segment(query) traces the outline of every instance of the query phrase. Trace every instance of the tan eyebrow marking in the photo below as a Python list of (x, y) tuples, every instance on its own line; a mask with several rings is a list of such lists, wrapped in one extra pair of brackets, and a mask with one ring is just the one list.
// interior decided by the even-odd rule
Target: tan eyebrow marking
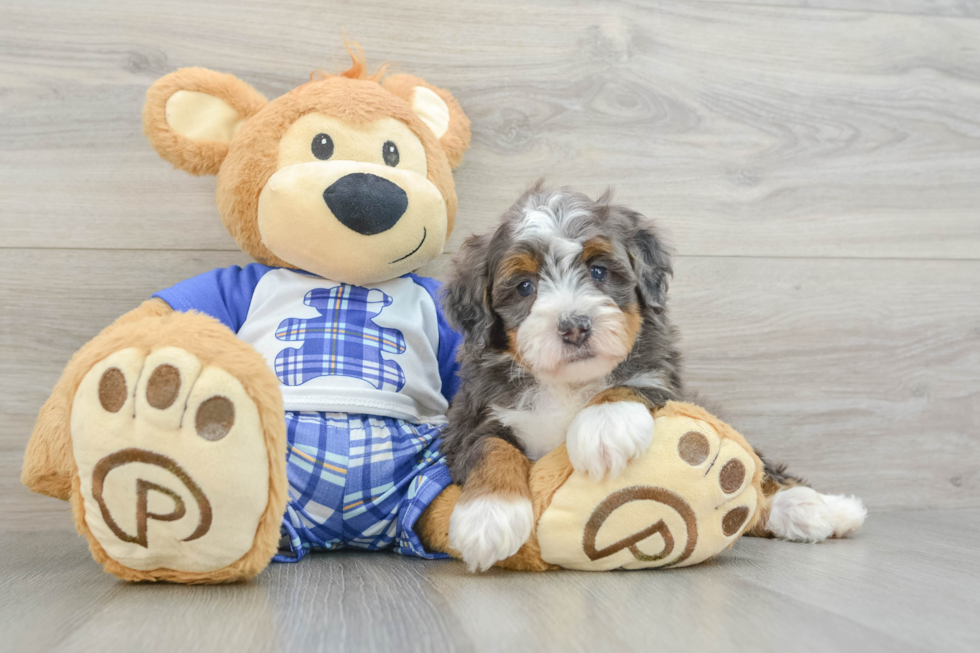
[(602, 237), (596, 237), (587, 241), (583, 244), (582, 257), (583, 261), (587, 263), (593, 259), (603, 255), (607, 255), (613, 253), (613, 247), (612, 243), (609, 239)]
[(526, 252), (522, 252), (510, 256), (504, 259), (499, 266), (499, 273), (501, 277), (508, 277), (523, 274), (532, 275), (536, 275), (538, 271), (538, 263), (537, 259), (533, 254)]

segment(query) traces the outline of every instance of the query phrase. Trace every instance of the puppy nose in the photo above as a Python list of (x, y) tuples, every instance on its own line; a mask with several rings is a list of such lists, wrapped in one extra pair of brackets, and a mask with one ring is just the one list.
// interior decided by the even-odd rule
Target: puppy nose
[(373, 235), (386, 231), (394, 226), (407, 209), (408, 199), (404, 190), (394, 183), (376, 175), (364, 173), (352, 173), (340, 178), (324, 191), (323, 197), (329, 209), (340, 222), (352, 230), (364, 235)]
[(591, 334), (591, 321), (588, 317), (581, 315), (573, 315), (571, 316), (563, 316), (559, 319), (558, 326), (558, 330), (564, 342), (572, 345), (579, 346), (584, 344)]

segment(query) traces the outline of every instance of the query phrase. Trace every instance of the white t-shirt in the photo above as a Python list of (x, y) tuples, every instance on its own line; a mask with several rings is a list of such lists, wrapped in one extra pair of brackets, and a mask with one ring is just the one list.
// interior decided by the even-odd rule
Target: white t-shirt
[(438, 282), (412, 274), (363, 287), (339, 283), (293, 270), (253, 264), (214, 270), (185, 281), (154, 295), (180, 311), (197, 310), (220, 320), (263, 355), (280, 382), (286, 411), (326, 411), (387, 416), (414, 422), (443, 423), (448, 404), (458, 385), (455, 356), (461, 337), (448, 326), (437, 301)]

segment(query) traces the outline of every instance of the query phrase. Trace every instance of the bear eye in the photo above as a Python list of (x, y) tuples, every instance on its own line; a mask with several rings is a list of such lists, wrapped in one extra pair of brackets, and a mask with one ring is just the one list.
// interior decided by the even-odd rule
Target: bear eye
[(592, 265), (590, 269), (591, 278), (596, 281), (602, 282), (606, 279), (607, 275), (607, 270), (605, 267), (597, 265)]
[(389, 140), (384, 143), (383, 148), (383, 158), (386, 165), (393, 167), (398, 165), (400, 158), (398, 149), (395, 143)]
[(535, 288), (534, 284), (530, 281), (526, 280), (517, 285), (517, 290), (518, 294), (522, 297), (528, 297), (534, 292)]
[(334, 144), (330, 136), (324, 133), (320, 133), (315, 136), (312, 142), (311, 147), (312, 154), (319, 160), (326, 160), (330, 158), (334, 151)]

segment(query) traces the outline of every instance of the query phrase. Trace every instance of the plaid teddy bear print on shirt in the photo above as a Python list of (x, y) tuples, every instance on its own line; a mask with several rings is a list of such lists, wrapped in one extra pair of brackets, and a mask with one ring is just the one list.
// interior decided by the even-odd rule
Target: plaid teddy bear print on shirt
[(277, 339), (284, 341), (303, 341), (302, 347), (284, 349), (276, 356), (275, 371), (281, 382), (288, 386), (300, 385), (320, 376), (339, 375), (363, 379), (379, 390), (401, 391), (405, 384), (405, 374), (397, 363), (382, 358), (381, 353), (400, 354), (406, 350), (406, 342), (400, 330), (377, 326), (372, 320), (386, 307), (392, 303), (392, 298), (380, 290), (342, 284), (332, 288), (318, 288), (306, 293), (304, 303), (320, 312), (320, 317), (307, 319), (289, 318), (281, 322), (275, 334)]

